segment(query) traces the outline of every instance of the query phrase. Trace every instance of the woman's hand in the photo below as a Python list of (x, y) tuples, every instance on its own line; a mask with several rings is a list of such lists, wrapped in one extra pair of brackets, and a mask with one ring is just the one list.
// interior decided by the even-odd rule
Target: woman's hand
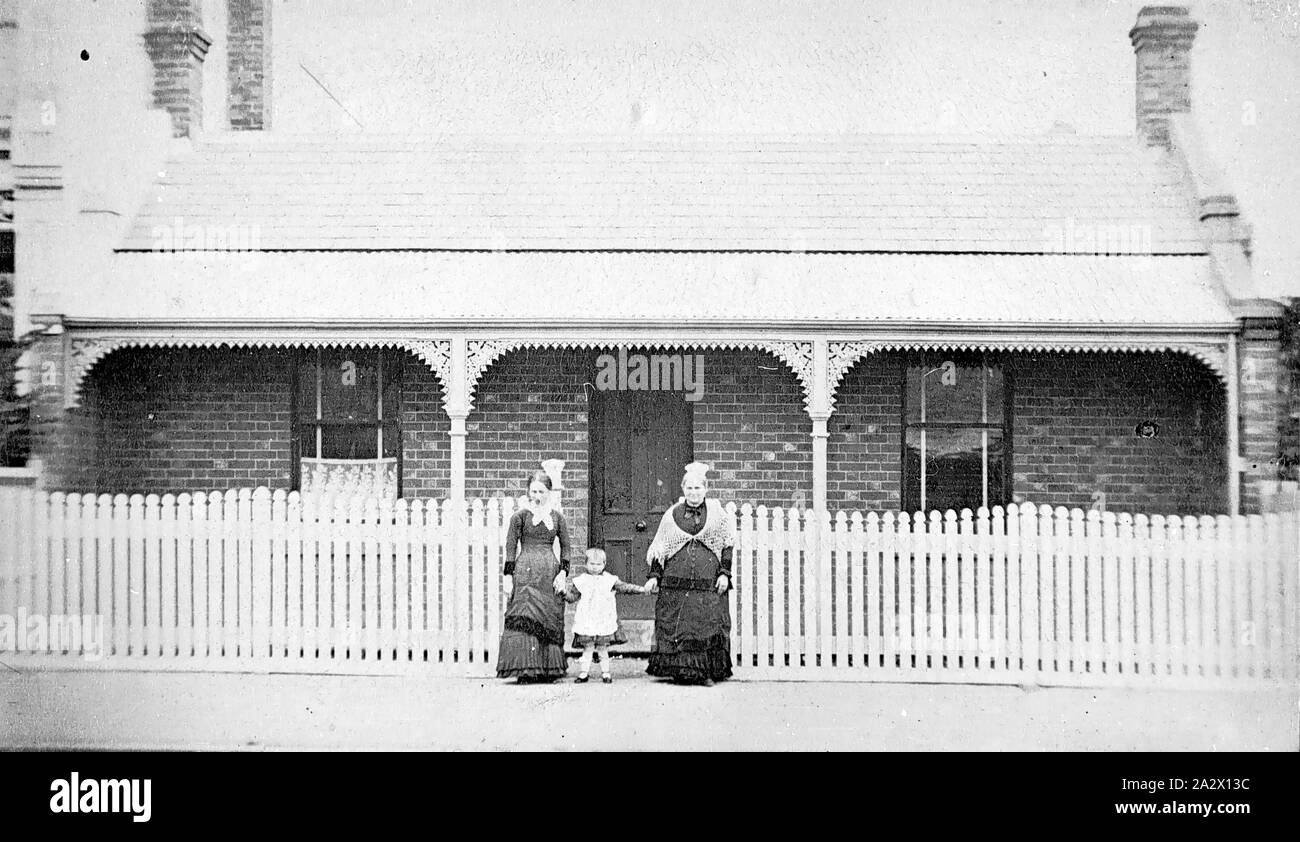
[(724, 595), (729, 588), (729, 577), (724, 574), (720, 574), (717, 580), (716, 585), (717, 591), (719, 595)]
[(658, 579), (654, 577), (648, 578), (643, 588), (643, 592), (646, 594), (653, 594), (658, 592)]
[(564, 570), (560, 570), (557, 574), (553, 581), (553, 586), (557, 595), (562, 595), (565, 591), (567, 587), (567, 577)]
[(512, 595), (513, 589), (513, 575), (505, 575), (503, 579), (502, 587), (504, 595), (508, 598)]

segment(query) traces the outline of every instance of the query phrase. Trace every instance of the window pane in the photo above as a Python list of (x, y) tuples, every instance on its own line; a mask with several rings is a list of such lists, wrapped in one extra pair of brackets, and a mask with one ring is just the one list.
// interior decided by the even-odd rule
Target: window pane
[[(913, 428), (906, 432), (904, 507), (906, 511), (969, 508), (973, 511), (985, 503), (985, 481), (987, 476), (987, 506), (1002, 505), (1004, 459), (1001, 432), (997, 430), (977, 429), (929, 429), (924, 431), (924, 472), (925, 498), (922, 504), (922, 430)], [(987, 462), (985, 458), (985, 437), (987, 437)]]
[(383, 357), (382, 384), (383, 416), (384, 420), (397, 421), (400, 413), (400, 389), (403, 359), (400, 355), (388, 353)]
[(317, 420), (317, 368), (314, 351), (298, 365), (298, 386), (297, 403), (298, 415), (300, 419)]
[(322, 429), (322, 457), (328, 459), (372, 459), (377, 458), (378, 435), (375, 427), (359, 427), (327, 426)]
[[(1003, 378), (1000, 368), (983, 366), (978, 356), (957, 355), (953, 356), (927, 356), (923, 365), (909, 366), (907, 373), (906, 402), (908, 423), (1002, 423)], [(984, 409), (987, 389), (987, 415)]]
[(348, 349), (340, 351), (327, 351), (322, 353), (322, 418), (326, 421), (353, 421), (372, 420), (376, 418), (378, 395), (376, 357), (372, 352), (358, 349)]

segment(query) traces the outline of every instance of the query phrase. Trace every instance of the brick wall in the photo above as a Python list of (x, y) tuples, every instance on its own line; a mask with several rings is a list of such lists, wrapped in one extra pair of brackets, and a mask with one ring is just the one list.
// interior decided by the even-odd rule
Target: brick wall
[[(1093, 493), (1103, 492), (1107, 509), (1180, 514), (1219, 513), (1226, 511), (1224, 387), (1200, 362), (1177, 353), (1132, 355), (1102, 354), (1045, 354), (1013, 358), (1013, 435), (1014, 493), (1019, 498), (1054, 505), (1089, 507), (1094, 501)], [(1136, 424), (1149, 419), (1160, 425), (1158, 437), (1146, 439), (1135, 436)]]
[(704, 392), (694, 409), (694, 458), (713, 465), (711, 492), (724, 501), (781, 507), (812, 505), (812, 462), (811, 423), (803, 407), (803, 394), (796, 378), (784, 362), (766, 353), (755, 351), (716, 351), (704, 353)]
[[(1202, 364), (1181, 355), (1042, 355), (1012, 356), (1014, 489), (1017, 497), (1057, 505), (1088, 507), (1102, 491), (1109, 509), (1185, 513), (1220, 512), (1225, 503), (1223, 386)], [(83, 389), (83, 407), (46, 426), (37, 444), (50, 488), (164, 492), (258, 484), (288, 485), (292, 353), (268, 350), (130, 349), (112, 353), (93, 370)], [(578, 546), (586, 545), (588, 509), (588, 399), (591, 352), (550, 349), (513, 351), (490, 367), (478, 385), (476, 406), (467, 423), (467, 493), (479, 497), (523, 494), (527, 476), (545, 458), (566, 461), (564, 503)], [(703, 398), (695, 405), (695, 458), (714, 464), (714, 492), (723, 499), (773, 506), (806, 505), (811, 499), (811, 437), (799, 387), (785, 365), (762, 352), (706, 353)], [(900, 505), (900, 355), (879, 355), (859, 361), (842, 382), (828, 442), (828, 499), (832, 508), (894, 510)], [(403, 387), (404, 495), (440, 499), (448, 493), (450, 439), (440, 385), (422, 362), (407, 356)], [(1147, 419), (1160, 425), (1158, 438), (1139, 439), (1133, 428)], [(1270, 445), (1262, 432), (1252, 447), (1262, 453)]]
[(562, 504), (576, 552), (586, 547), (588, 519), (588, 401), (584, 385), (591, 377), (591, 357), (588, 351), (568, 349), (525, 349), (504, 355), (483, 374), (476, 390), (475, 408), (467, 420), (466, 469), (466, 493), (468, 497), (520, 496), (526, 493), (529, 474), (539, 469), (542, 459), (564, 459)]
[[(1044, 354), (1008, 356), (1013, 398), (1012, 432), (1013, 498), (1087, 509), (1102, 492), (1107, 508), (1150, 512), (1219, 513), (1226, 507), (1224, 386), (1198, 362), (1182, 355)], [(901, 502), (901, 355), (866, 356), (847, 374), (838, 391), (837, 410), (828, 423), (828, 504), (830, 508), (897, 510)], [(1159, 436), (1145, 440), (1134, 434), (1137, 424), (1150, 419), (1159, 425)]]
[(407, 355), (403, 369), (402, 396), (403, 475), (401, 492), (407, 498), (445, 499), (450, 491), (450, 460), (449, 419), (443, 408), (443, 391), (440, 383), (426, 364), (412, 355)]
[(290, 480), (290, 411), (293, 352), (272, 350), (124, 349), (111, 354), (91, 372), (97, 387), (112, 399), (102, 401), (100, 447), (102, 484), (115, 492), (176, 492), (260, 485), (285, 489)]
[[(63, 336), (44, 337), (33, 347), (33, 374), (37, 381), (31, 404), (31, 458), (40, 464), (42, 486), (51, 491), (79, 492), (100, 490), (100, 472), (102, 465), (99, 449), (101, 392), (95, 381), (84, 384), (79, 406), (69, 410), (63, 409)], [(52, 363), (58, 380), (51, 386), (41, 385), (41, 374), (47, 363)]]
[(901, 381), (903, 356), (895, 354), (884, 354), (863, 359), (847, 373), (837, 392), (836, 410), (828, 422), (828, 509), (898, 510), (901, 499), (901, 423), (902, 401)]
[(1240, 374), (1239, 386), (1241, 451), (1244, 461), (1241, 493), (1242, 511), (1249, 513), (1259, 512), (1260, 503), (1259, 482), (1278, 479), (1286, 473), (1280, 470), (1281, 438), (1288, 391), (1284, 378), (1281, 335), (1277, 323), (1248, 323), (1239, 344)]
[(235, 130), (261, 130), (270, 128), (270, 99), (271, 71), (269, 54), (271, 34), (271, 13), (269, 0), (227, 0), (227, 40), (228, 72), (227, 77), (229, 126)]

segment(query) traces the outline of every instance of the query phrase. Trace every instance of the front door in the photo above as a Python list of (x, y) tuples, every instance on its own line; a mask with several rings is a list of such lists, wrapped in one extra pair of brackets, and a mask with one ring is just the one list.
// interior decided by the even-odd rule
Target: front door
[[(609, 571), (628, 583), (643, 584), (647, 579), (646, 552), (665, 510), (679, 499), (682, 468), (693, 460), (692, 405), (681, 391), (598, 391), (594, 391), (590, 416), (591, 544), (606, 550)], [(653, 618), (654, 596), (618, 595), (619, 613), (630, 638), (637, 637), (636, 628)], [(629, 640), (630, 648), (642, 648), (635, 639)]]

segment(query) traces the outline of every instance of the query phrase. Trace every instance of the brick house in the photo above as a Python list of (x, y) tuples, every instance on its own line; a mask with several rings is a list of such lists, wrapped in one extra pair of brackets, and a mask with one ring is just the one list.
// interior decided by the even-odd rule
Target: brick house
[[(130, 218), (86, 235), (105, 249), (79, 248), (82, 219), (58, 196), (59, 160), (39, 159), (42, 190), (18, 188), (19, 216), (33, 233), (19, 242), (19, 314), (47, 330), (36, 361), (53, 373), (37, 392), (35, 449), (47, 488), (139, 492), (360, 482), (383, 493), (430, 498), (519, 494), (540, 460), (563, 459), (564, 506), (579, 545), (606, 544), (619, 572), (643, 551), (657, 513), (676, 498), (680, 466), (693, 458), (711, 463), (722, 499), (837, 509), (959, 508), (1019, 501), (1167, 513), (1254, 511), (1278, 451), (1281, 305), (1253, 294), (1249, 230), (1200, 145), (1191, 112), (1188, 59), (1197, 25), (1180, 7), (1144, 8), (1130, 34), (1137, 58), (1136, 128), (1132, 137), (1037, 136), (983, 140), (921, 136), (641, 137), (295, 137), (270, 132), (269, 6), (261, 0), (230, 0), (225, 9), (226, 125), (201, 132), (203, 64), (210, 45), (197, 2), (150, 0), (144, 38), (153, 73), (152, 96), (173, 136)], [(597, 380), (610, 365), (635, 386), (638, 370), (698, 374), (697, 389), (600, 388)]]

